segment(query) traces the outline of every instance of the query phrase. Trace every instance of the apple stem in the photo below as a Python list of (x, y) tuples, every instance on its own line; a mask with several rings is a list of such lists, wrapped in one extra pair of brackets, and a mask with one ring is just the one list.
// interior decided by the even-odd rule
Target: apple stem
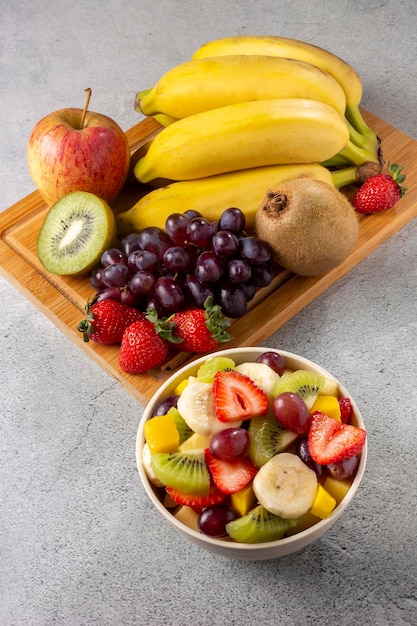
[(87, 111), (92, 93), (92, 89), (90, 88), (88, 88), (84, 90), (87, 94), (86, 99), (86, 101), (82, 115), (81, 124), (81, 130), (84, 126), (84, 124)]

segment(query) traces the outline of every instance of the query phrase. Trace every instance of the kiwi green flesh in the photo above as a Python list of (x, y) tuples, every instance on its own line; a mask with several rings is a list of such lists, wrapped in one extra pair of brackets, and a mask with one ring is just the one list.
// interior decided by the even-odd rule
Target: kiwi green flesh
[(175, 407), (171, 407), (168, 412), (168, 413), (173, 415), (174, 422), (179, 436), (179, 443), (181, 444), (190, 437), (193, 433), (192, 429), (188, 425)]
[(205, 460), (204, 449), (199, 449), (186, 452), (158, 453), (153, 454), (151, 458), (151, 467), (157, 477), (165, 486), (170, 487), (184, 493), (190, 493), (198, 495), (205, 495), (209, 492), (210, 486), (210, 475)]
[(304, 401), (309, 409), (312, 407), (319, 393), (325, 382), (324, 378), (314, 372), (307, 370), (296, 370), (295, 372), (283, 374), (275, 384), (272, 395), (275, 397), (285, 392), (289, 391), (298, 394)]
[(42, 264), (48, 271), (57, 275), (74, 275), (88, 273), (99, 261), (102, 254), (112, 243), (116, 235), (116, 223), (114, 213), (106, 202), (92, 193), (78, 191), (69, 193), (56, 202), (49, 210), (41, 227), (37, 241), (37, 254)]
[(251, 418), (248, 430), (250, 437), (250, 445), (248, 451), (248, 455), (251, 460), (256, 466), (260, 467), (276, 454), (282, 452), (292, 445), (297, 438), (297, 434), (288, 430), (283, 429), (273, 416), (263, 417)]
[(220, 356), (216, 356), (208, 359), (200, 366), (197, 372), (197, 377), (199, 381), (208, 383), (212, 383), (214, 379), (215, 374), (220, 371), (230, 370), (234, 370), (236, 366), (235, 362), (231, 358), (227, 357)]
[(277, 540), (282, 538), (289, 529), (295, 526), (297, 520), (284, 519), (269, 512), (261, 505), (259, 505), (245, 515), (230, 522), (226, 526), (226, 530), (229, 536), (236, 541), (242, 543), (259, 543)]

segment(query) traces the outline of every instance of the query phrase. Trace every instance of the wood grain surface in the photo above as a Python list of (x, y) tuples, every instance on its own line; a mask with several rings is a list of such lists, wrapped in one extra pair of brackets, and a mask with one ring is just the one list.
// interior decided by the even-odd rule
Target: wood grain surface
[[(48, 210), (37, 190), (0, 214), (0, 272), (21, 292), (83, 350), (144, 405), (165, 379), (174, 371), (194, 357), (188, 354), (175, 355), (160, 368), (140, 375), (129, 375), (122, 372), (118, 364), (118, 346), (105, 346), (84, 342), (75, 325), (83, 318), (85, 302), (94, 295), (86, 277), (61, 277), (50, 274), (41, 266), (36, 254), (36, 243), (38, 232)], [(407, 176), (407, 192), (394, 208), (381, 214), (359, 217), (359, 237), (353, 252), (341, 265), (324, 275), (317, 277), (303, 277), (292, 275), (286, 271), (279, 273), (268, 288), (259, 290), (246, 315), (232, 322), (231, 331), (233, 339), (222, 347), (258, 345), (364, 258), (417, 215), (417, 187), (412, 183), (417, 177), (417, 141), (404, 134), (370, 113), (363, 111), (363, 116), (381, 139), (385, 160), (403, 165)], [(132, 154), (158, 132), (159, 126), (151, 119), (145, 119), (126, 132), (131, 148)], [(116, 214), (130, 207), (150, 189), (132, 181), (125, 188), (113, 206)]]

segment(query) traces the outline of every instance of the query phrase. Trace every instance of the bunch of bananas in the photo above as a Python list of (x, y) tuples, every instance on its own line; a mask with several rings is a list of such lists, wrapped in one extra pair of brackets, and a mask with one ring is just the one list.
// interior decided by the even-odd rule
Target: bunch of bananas
[[(188, 61), (172, 68), (152, 88), (138, 93), (135, 102), (135, 109), (145, 115), (154, 117), (161, 125), (161, 131), (148, 143), (146, 152), (137, 162), (134, 171), (137, 180), (158, 187), (146, 195), (132, 208), (118, 217), (120, 234), (152, 225), (163, 226), (168, 215), (192, 207), (214, 220), (229, 206), (238, 206), (245, 211), (249, 226), (253, 225), (255, 213), (267, 190), (290, 178), (308, 176), (329, 182), (339, 187), (355, 182), (381, 169), (382, 160), (379, 139), (361, 116), (362, 83), (358, 75), (350, 65), (326, 50), (298, 40), (272, 36), (244, 36), (214, 40), (200, 47)], [(158, 181), (173, 181), (159, 187)]]

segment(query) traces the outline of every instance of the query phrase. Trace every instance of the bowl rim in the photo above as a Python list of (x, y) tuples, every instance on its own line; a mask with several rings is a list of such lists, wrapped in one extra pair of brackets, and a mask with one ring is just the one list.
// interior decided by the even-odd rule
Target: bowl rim
[(336, 522), (350, 504), (357, 490), (365, 472), (368, 451), (367, 438), (360, 454), (360, 462), (354, 479), (348, 492), (341, 502), (337, 505), (329, 517), (321, 520), (312, 526), (296, 534), (272, 541), (249, 544), (230, 541), (224, 538), (214, 538), (194, 530), (175, 518), (156, 495), (155, 489), (149, 479), (143, 466), (141, 455), (143, 446), (145, 442), (144, 433), (144, 423), (152, 417), (152, 408), (162, 398), (170, 395), (180, 381), (184, 378), (184, 374), (191, 375), (191, 371), (196, 371), (201, 363), (214, 356), (250, 355), (254, 360), (259, 354), (269, 351), (275, 352), (283, 356), (287, 363), (296, 362), (303, 365), (297, 368), (313, 370), (330, 379), (337, 381), (340, 393), (351, 400), (353, 411), (359, 426), (365, 428), (364, 421), (355, 400), (340, 381), (323, 367), (304, 357), (288, 351), (266, 347), (240, 347), (225, 349), (201, 356), (183, 366), (169, 377), (152, 396), (146, 406), (141, 418), (137, 432), (135, 453), (137, 469), (145, 491), (153, 504), (167, 521), (179, 532), (198, 545), (220, 550), (227, 556), (227, 552), (254, 553), (267, 552), (282, 546), (282, 552), (286, 554), (304, 547), (320, 536)]

